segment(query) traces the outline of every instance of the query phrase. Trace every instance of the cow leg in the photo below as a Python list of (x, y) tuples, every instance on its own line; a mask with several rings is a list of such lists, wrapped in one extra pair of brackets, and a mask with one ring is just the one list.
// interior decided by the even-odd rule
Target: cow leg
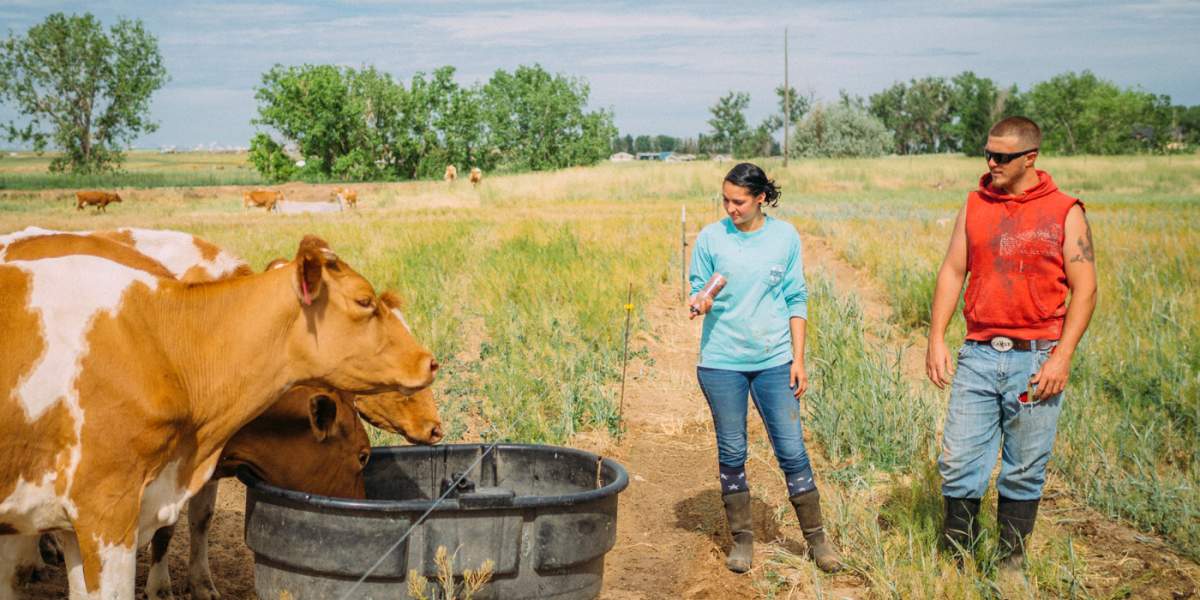
[(190, 541), (189, 572), (189, 586), (193, 600), (216, 600), (221, 597), (213, 582), (207, 552), (208, 544), (207, 540), (212, 518), (214, 514), (219, 485), (216, 479), (207, 482), (195, 496), (189, 500), (188, 510)]
[(59, 541), (61, 542), (71, 599), (87, 598), (86, 587), (83, 570), (83, 564), (77, 537), (73, 531), (59, 532)]
[(58, 537), (54, 532), (42, 534), (39, 538), (38, 547), (40, 555), (45, 564), (50, 565), (62, 566), (64, 563), (63, 547)]
[(147, 578), (145, 589), (147, 597), (152, 600), (164, 600), (173, 598), (167, 556), (170, 542), (175, 528), (174, 524), (158, 529), (152, 537), (151, 546), (151, 562)]
[(135, 596), (136, 552), (136, 523), (129, 523), (128, 528), (122, 528), (116, 523), (104, 523), (106, 528), (130, 531), (130, 539), (122, 539), (115, 543), (102, 539), (96, 528), (77, 521), (75, 525), (74, 544), (69, 540), (64, 540), (71, 600), (133, 600)]
[(21, 535), (0, 535), (0, 600), (14, 600), (18, 597), (17, 592), (17, 585), (33, 578), (36, 574), (36, 568), (42, 564), (37, 549), (37, 536)]

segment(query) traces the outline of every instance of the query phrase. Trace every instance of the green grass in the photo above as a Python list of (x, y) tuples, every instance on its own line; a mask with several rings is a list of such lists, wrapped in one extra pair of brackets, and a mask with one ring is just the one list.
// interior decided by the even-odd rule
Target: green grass
[(48, 153), (41, 156), (26, 152), (17, 153), (16, 158), (5, 154), (0, 160), (0, 190), (34, 190), (96, 188), (100, 189), (219, 186), (224, 185), (259, 185), (265, 182), (249, 165), (244, 154), (189, 153), (161, 154), (151, 151), (132, 151), (127, 154), (126, 161), (114, 172), (83, 175), (49, 172), (48, 167), (53, 154)]

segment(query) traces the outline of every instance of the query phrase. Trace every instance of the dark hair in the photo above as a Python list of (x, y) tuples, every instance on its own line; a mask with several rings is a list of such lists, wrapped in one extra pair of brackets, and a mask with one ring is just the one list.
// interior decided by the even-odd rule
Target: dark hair
[(1040, 146), (1042, 139), (1041, 130), (1035, 122), (1028, 118), (1020, 116), (1012, 116), (998, 122), (989, 130), (989, 135), (997, 137), (1015, 136), (1028, 147), (1035, 148)]
[(759, 166), (745, 162), (736, 165), (725, 176), (724, 181), (729, 182), (739, 187), (745, 188), (755, 197), (761, 194), (765, 194), (765, 206), (776, 207), (781, 193), (774, 180), (768, 179), (764, 171)]

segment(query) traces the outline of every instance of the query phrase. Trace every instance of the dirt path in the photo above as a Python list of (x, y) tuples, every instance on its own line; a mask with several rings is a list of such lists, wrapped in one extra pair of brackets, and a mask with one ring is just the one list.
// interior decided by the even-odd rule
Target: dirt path
[[(709, 411), (694, 377), (701, 321), (689, 321), (673, 286), (665, 286), (644, 310), (650, 331), (635, 342), (648, 348), (654, 364), (631, 363), (627, 386), (625, 410), (626, 433), (621, 441), (596, 449), (616, 458), (628, 469), (632, 484), (620, 496), (617, 545), (606, 559), (605, 589), (600, 598), (616, 600), (660, 598), (761, 598), (766, 592), (756, 588), (767, 558), (781, 548), (797, 554), (803, 551), (802, 538), (786, 500), (786, 489), (768, 447), (760, 420), (750, 418), (750, 458), (747, 471), (754, 492), (755, 568), (749, 575), (736, 575), (724, 568), (724, 557), (730, 541), (716, 480), (716, 452)], [(867, 590), (854, 575), (840, 575), (825, 580), (825, 592), (835, 598), (861, 598)], [(819, 475), (823, 466), (816, 456), (813, 463)]]

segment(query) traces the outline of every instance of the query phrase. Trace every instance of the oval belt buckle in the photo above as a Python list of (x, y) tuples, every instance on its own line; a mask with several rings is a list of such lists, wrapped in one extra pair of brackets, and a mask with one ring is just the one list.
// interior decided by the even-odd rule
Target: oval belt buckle
[(1000, 352), (1006, 352), (1012, 349), (1014, 345), (1013, 340), (1007, 337), (999, 336), (991, 339), (990, 344), (992, 348)]

